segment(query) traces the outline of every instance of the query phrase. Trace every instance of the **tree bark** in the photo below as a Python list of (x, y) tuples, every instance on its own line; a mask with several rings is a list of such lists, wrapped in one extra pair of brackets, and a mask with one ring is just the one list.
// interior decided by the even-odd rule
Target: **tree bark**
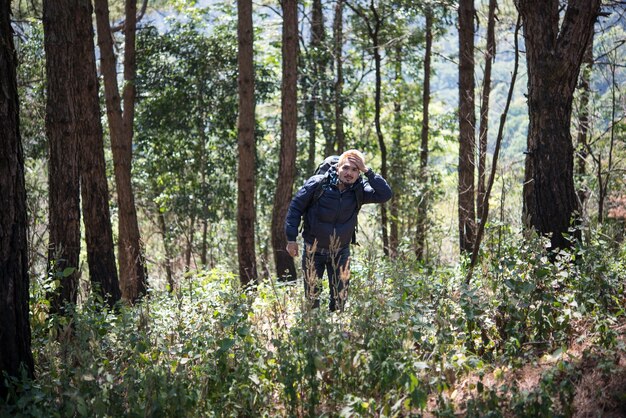
[[(393, 144), (391, 156), (391, 169), (393, 176), (388, 179), (392, 190), (396, 191), (393, 195), (390, 204), (390, 215), (389, 254), (391, 258), (396, 258), (398, 254), (399, 240), (399, 207), (402, 188), (398, 187), (401, 180), (402, 167), (401, 163), (402, 147), (402, 106), (400, 101), (401, 97), (394, 98), (394, 111), (393, 115), (394, 119), (393, 128)], [(399, 42), (395, 48), (395, 61), (394, 76), (397, 89), (401, 89), (403, 81), (402, 72), (402, 47)]]
[(333, 23), (335, 75), (334, 96), (334, 100), (335, 138), (338, 154), (344, 153), (345, 149), (344, 116), (343, 118), (344, 108), (343, 87), (344, 83), (343, 68), (343, 4), (343, 0), (337, 0), (336, 2), (334, 19)]
[(322, 50), (325, 37), (323, 13), (321, 0), (313, 0), (311, 15), (311, 31), (310, 35), (308, 64), (310, 67), (310, 73), (307, 77), (307, 99), (305, 105), (305, 121), (309, 137), (307, 168), (307, 173), (312, 173), (315, 167), (316, 153), (317, 114), (321, 105), (321, 96), (324, 59), (322, 59)]
[(468, 253), (472, 251), (475, 233), (474, 179), (475, 163), (475, 132), (476, 120), (474, 110), (474, 91), (475, 87), (474, 74), (474, 17), (475, 13), (474, 0), (460, 0), (458, 12), (459, 36), (459, 128), (458, 201), (459, 241), (461, 253)]
[[(387, 160), (387, 151), (381, 124), (382, 90), (382, 76), (381, 72), (382, 62), (380, 39), (379, 36), (382, 23), (379, 19), (375, 19), (374, 26), (370, 32), (373, 45), (374, 54), (375, 72), (375, 128), (381, 155), (381, 176), (388, 179)], [(386, 256), (389, 256), (388, 219), (386, 203), (380, 204), (383, 247), (383, 251)], [(375, 16), (378, 17), (377, 13), (373, 10)]]
[(258, 282), (255, 243), (255, 223), (256, 219), (255, 194), (255, 170), (256, 166), (255, 157), (256, 149), (254, 132), (255, 120), (255, 101), (254, 92), (255, 84), (253, 60), (253, 33), (252, 0), (238, 0), (238, 58), (239, 76), (238, 80), (239, 98), (238, 143), (238, 182), (237, 227), (239, 267), (240, 282), (243, 286)]
[(298, 41), (297, 0), (283, 0), (283, 16), (282, 53), (283, 58), (282, 67), (283, 75), (281, 101), (281, 138), (279, 168), (272, 220), (272, 243), (277, 274), (280, 280), (295, 280), (297, 276), (293, 259), (286, 251), (286, 237), (284, 231), (284, 222), (291, 199), (295, 172), (297, 121), (297, 69)]
[(147, 280), (140, 237), (137, 214), (131, 180), (132, 150), (135, 86), (135, 56), (136, 0), (127, 0), (126, 5), (124, 69), (123, 111), (117, 80), (116, 61), (114, 53), (112, 36), (109, 21), (108, 0), (94, 0), (95, 7), (99, 49), (101, 54), (101, 68), (104, 81), (105, 99), (110, 131), (119, 212), (118, 258), (122, 296), (127, 300), (135, 302), (146, 292)]
[(478, 214), (483, 213), (483, 207), (485, 203), (486, 158), (488, 141), (488, 133), (491, 83), (492, 63), (495, 59), (496, 54), (495, 31), (495, 11), (497, 7), (497, 0), (489, 0), (488, 18), (487, 27), (487, 42), (485, 54), (485, 65), (481, 99), (479, 137), (477, 200), (476, 205)]
[[(576, 165), (577, 175), (582, 182), (587, 173), (587, 160), (588, 153), (589, 111), (589, 103), (591, 91), (590, 86), (590, 77), (593, 65), (593, 28), (592, 28), (590, 37), (585, 54), (583, 62), (585, 65), (582, 71), (580, 82), (580, 97), (577, 140)], [(581, 215), (585, 215), (583, 214), (588, 193), (588, 189), (583, 183), (577, 192), (581, 208)]]
[(63, 313), (65, 303), (76, 304), (77, 298), (79, 271), (80, 237), (80, 191), (79, 187), (78, 138), (76, 130), (77, 106), (76, 98), (77, 72), (73, 49), (78, 41), (77, 29), (74, 22), (76, 1), (70, 0), (55, 1), (47, 0), (43, 2), (44, 45), (46, 56), (47, 97), (46, 104), (46, 134), (49, 146), (49, 242), (48, 263), (49, 269), (59, 280), (59, 286), (51, 295), (51, 312)]
[(77, 136), (79, 143), (81, 192), (89, 270), (92, 287), (102, 295), (104, 301), (111, 307), (121, 298), (114, 249), (109, 203), (109, 195), (106, 172), (97, 75), (94, 44), (94, 33), (92, 19), (93, 10), (90, 0), (77, 1), (73, 9), (75, 13), (75, 23), (77, 32), (76, 47), (73, 48), (76, 74), (76, 120)]
[[(0, 170), (0, 193), (2, 205), (0, 212), (0, 301), (0, 368), (0, 374), (5, 373), (13, 377), (19, 377), (23, 367), (27, 377), (33, 378), (34, 373), (34, 364), (31, 349), (31, 336), (29, 320), (29, 287), (26, 196), (24, 173), (24, 160), (19, 127), (19, 106), (16, 75), (17, 59), (13, 42), (13, 32), (10, 21), (10, 0), (0, 0), (0, 82), (3, 92), (0, 96)], [(0, 398), (5, 398), (8, 392), (3, 379), (0, 379)]]
[(176, 284), (174, 280), (172, 268), (172, 254), (169, 236), (164, 212), (162, 208), (158, 208), (158, 222), (164, 248), (165, 262), (166, 278), (169, 288), (169, 292), (171, 293), (175, 291), (175, 286)]
[(424, 261), (425, 257), (428, 208), (430, 196), (428, 174), (429, 138), (429, 115), (430, 93), (430, 84), (432, 49), (433, 35), (432, 31), (433, 19), (433, 15), (431, 10), (426, 10), (425, 14), (426, 24), (424, 62), (423, 105), (421, 135), (419, 170), (419, 178), (422, 191), (418, 205), (417, 210), (416, 241), (415, 253), (418, 260)]
[(569, 229), (578, 216), (579, 210), (573, 179), (573, 147), (570, 129), (573, 95), (582, 61), (590, 38), (590, 34), (599, 10), (600, 0), (570, 0), (563, 15), (558, 0), (519, 0), (516, 5), (522, 17), (527, 55), (529, 123), (523, 194), (525, 222), (542, 234), (550, 236), (550, 249), (570, 247), (572, 243), (567, 236)]

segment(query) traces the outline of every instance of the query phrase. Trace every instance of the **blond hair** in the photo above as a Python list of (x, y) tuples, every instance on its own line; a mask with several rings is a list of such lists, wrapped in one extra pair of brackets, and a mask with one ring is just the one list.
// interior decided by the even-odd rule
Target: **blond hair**
[(345, 151), (343, 154), (340, 155), (337, 166), (340, 167), (344, 164), (347, 159), (351, 157), (354, 158), (360, 159), (362, 162), (364, 166), (365, 164), (365, 158), (363, 153), (358, 150), (354, 149), (353, 149)]

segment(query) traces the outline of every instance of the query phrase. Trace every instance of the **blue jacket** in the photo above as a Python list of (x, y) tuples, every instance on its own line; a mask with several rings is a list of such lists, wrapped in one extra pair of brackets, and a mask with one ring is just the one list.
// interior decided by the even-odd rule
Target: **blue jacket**
[(340, 249), (350, 244), (357, 221), (357, 200), (355, 188), (363, 186), (363, 204), (370, 203), (384, 203), (392, 197), (392, 191), (385, 179), (370, 170), (367, 178), (362, 177), (349, 187), (341, 191), (335, 186), (329, 186), (317, 201), (313, 202), (315, 192), (320, 182), (324, 180), (325, 175), (315, 175), (309, 178), (299, 190), (291, 201), (285, 221), (285, 231), (288, 241), (296, 241), (299, 227), (302, 217), (306, 216), (302, 235), (305, 243), (312, 244), (317, 239), (317, 248), (329, 249), (331, 236), (336, 235), (340, 240)]

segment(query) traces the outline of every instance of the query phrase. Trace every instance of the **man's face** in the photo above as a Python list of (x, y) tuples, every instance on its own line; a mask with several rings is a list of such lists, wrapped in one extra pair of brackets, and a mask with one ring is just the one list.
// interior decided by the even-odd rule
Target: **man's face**
[(338, 167), (338, 176), (340, 181), (346, 185), (350, 185), (356, 182), (359, 177), (360, 172), (356, 165), (352, 163), (347, 159), (342, 165)]

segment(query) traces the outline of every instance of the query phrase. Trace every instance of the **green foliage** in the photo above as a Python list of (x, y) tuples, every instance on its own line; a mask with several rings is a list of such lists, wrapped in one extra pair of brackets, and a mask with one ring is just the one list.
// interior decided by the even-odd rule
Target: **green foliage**
[[(186, 276), (176, 294), (154, 291), (135, 307), (120, 305), (109, 311), (100, 299), (88, 299), (68, 317), (48, 316), (45, 295), (55, 278), (36, 282), (31, 297), (33, 343), (37, 380), (13, 379), (10, 398), (0, 409), (0, 416), (307, 416), (418, 416), (427, 410), (440, 416), (451, 416), (465, 410), (466, 416), (571, 416), (577, 385), (592, 363), (607, 376), (616, 373), (616, 356), (625, 346), (615, 327), (624, 321), (624, 283), (623, 246), (612, 247), (600, 240), (559, 255), (552, 263), (541, 256), (542, 241), (531, 236), (522, 242), (509, 235), (498, 256), (486, 256), (479, 282), (465, 288), (461, 270), (431, 268), (408, 259), (388, 264), (373, 252), (359, 251), (353, 260), (349, 302), (344, 313), (330, 313), (323, 309), (312, 310), (304, 299), (302, 287), (263, 281), (254, 291), (242, 291), (235, 276), (216, 269)], [(509, 376), (539, 362), (547, 364), (533, 389), (523, 388)], [(581, 325), (590, 338), (584, 361), (566, 354)], [(465, 397), (452, 396), (464, 389)], [(321, 297), (327, 297), (327, 283)]]

